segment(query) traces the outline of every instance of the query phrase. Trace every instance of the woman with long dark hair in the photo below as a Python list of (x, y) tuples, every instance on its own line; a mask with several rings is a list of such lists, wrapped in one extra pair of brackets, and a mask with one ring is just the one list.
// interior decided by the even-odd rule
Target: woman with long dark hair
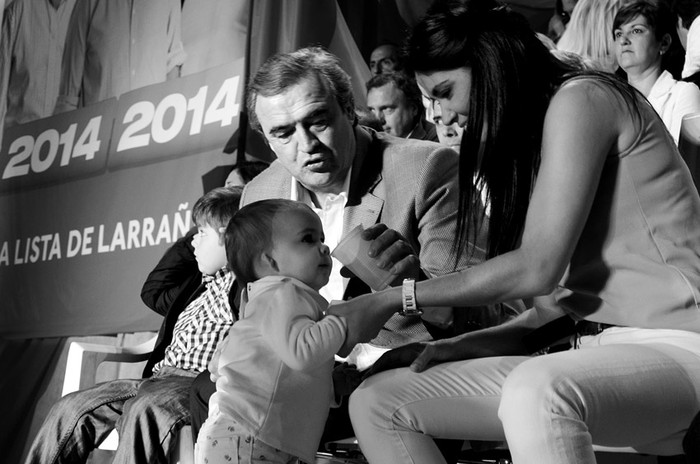
[[(654, 454), (681, 454), (681, 439), (700, 404), (700, 200), (690, 175), (659, 117), (636, 90), (610, 74), (579, 71), (559, 61), (543, 47), (523, 18), (491, 0), (437, 2), (414, 29), (408, 41), (408, 61), (425, 96), (440, 102), (444, 123), (459, 122), (465, 129), (460, 154), (460, 229), (455, 241), (455, 253), (466, 253), (465, 243), (483, 224), (482, 210), (474, 207), (484, 190), (490, 207), (487, 261), (461, 272), (358, 297), (329, 311), (347, 317), (349, 345), (372, 336), (384, 320), (401, 309), (488, 304), (517, 299), (533, 301), (532, 308), (506, 324), (427, 344), (412, 345), (387, 353), (374, 370), (396, 367), (369, 377), (350, 397), (351, 418), (362, 450), (371, 463), (444, 463), (432, 438), (506, 440), (516, 464), (596, 463), (592, 444), (631, 448)], [(546, 347), (572, 335), (576, 342), (571, 350), (548, 353)]]

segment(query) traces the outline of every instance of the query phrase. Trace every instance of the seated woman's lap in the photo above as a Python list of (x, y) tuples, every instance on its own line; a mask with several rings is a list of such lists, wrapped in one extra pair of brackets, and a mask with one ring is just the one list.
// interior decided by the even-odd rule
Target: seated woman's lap
[(698, 349), (693, 352), (675, 345), (673, 331), (667, 331), (668, 343), (650, 340), (658, 331), (647, 329), (610, 329), (593, 339), (590, 345), (580, 349), (534, 358), (515, 369), (506, 380), (499, 412), (514, 459), (523, 462), (569, 462), (571, 452), (578, 460), (572, 462), (594, 462), (590, 444), (618, 447), (633, 447), (639, 451), (652, 454), (681, 454), (681, 440), (694, 415), (700, 408), (700, 335), (677, 331), (678, 338), (696, 337)]
[(501, 441), (505, 438), (497, 413), (501, 395), (501, 386), (511, 370), (530, 357), (494, 357), (438, 364), (421, 373), (415, 373), (406, 368), (392, 370), (380, 373), (364, 381), (352, 395), (350, 401), (350, 414), (357, 437), (363, 452), (371, 462), (393, 463), (408, 462), (444, 462), (431, 437), (441, 438)]
[[(624, 334), (613, 340), (617, 344), (598, 346), (538, 357), (497, 357), (446, 363), (433, 367), (420, 374), (403, 369), (385, 372), (365, 381), (351, 397), (351, 417), (361, 445), (372, 462), (386, 462), (391, 453), (407, 453), (417, 462), (416, 454), (427, 460), (434, 450), (420, 437), (423, 433), (433, 437), (484, 440), (503, 440), (505, 427), (511, 451), (523, 448), (529, 457), (540, 455), (534, 460), (522, 460), (518, 462), (547, 462), (547, 454), (555, 453), (562, 460), (561, 453), (592, 454), (589, 443), (611, 446), (638, 446), (639, 451), (666, 454), (680, 453), (680, 443), (685, 430), (700, 407), (700, 355), (669, 344), (641, 343), (635, 336), (625, 342)], [(564, 446), (553, 442), (555, 435), (564, 436)], [(598, 337), (610, 337), (605, 332)]]

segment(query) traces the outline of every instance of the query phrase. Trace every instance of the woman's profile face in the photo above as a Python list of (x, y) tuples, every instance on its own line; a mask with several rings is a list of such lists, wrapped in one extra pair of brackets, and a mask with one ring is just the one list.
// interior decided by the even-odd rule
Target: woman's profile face
[(623, 25), (614, 31), (615, 47), (615, 51), (618, 63), (627, 72), (639, 72), (654, 66), (660, 66), (662, 53), (668, 47), (661, 41), (657, 40), (655, 32), (645, 16), (639, 15)]
[(433, 101), (439, 102), (442, 111), (441, 118), (444, 124), (449, 125), (455, 123), (464, 128), (467, 119), (472, 81), (471, 69), (467, 67), (462, 67), (457, 69), (420, 73), (416, 73), (416, 79), (423, 95)]

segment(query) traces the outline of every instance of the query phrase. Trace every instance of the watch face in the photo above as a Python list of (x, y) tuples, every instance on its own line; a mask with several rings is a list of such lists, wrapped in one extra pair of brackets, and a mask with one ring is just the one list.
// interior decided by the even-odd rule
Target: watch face
[(398, 313), (405, 317), (414, 316), (420, 316), (423, 311), (418, 308), (415, 296), (415, 279), (404, 279), (402, 286), (402, 303), (403, 309)]

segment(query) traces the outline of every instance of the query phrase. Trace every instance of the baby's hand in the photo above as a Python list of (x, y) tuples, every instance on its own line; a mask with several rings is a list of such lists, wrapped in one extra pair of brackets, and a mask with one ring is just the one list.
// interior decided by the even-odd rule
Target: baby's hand
[(339, 399), (339, 398), (350, 395), (362, 381), (362, 374), (357, 369), (355, 365), (351, 365), (347, 363), (338, 364), (333, 370), (332, 375), (335, 396)]

